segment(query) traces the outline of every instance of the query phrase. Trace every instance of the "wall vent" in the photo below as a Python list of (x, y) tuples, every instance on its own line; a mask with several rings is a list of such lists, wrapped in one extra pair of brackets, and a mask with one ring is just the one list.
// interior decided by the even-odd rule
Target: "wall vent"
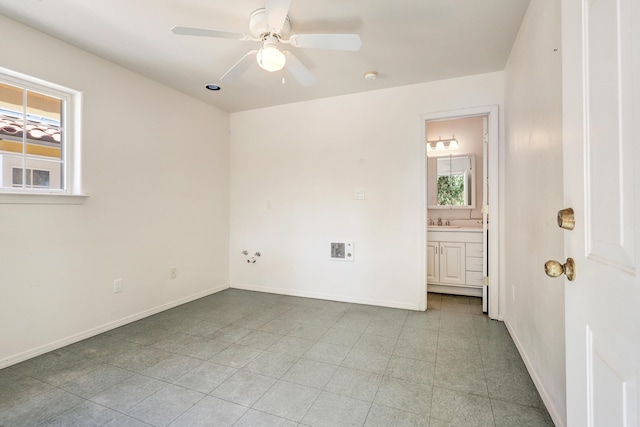
[(330, 259), (340, 261), (354, 261), (354, 245), (352, 241), (335, 241), (330, 243)]

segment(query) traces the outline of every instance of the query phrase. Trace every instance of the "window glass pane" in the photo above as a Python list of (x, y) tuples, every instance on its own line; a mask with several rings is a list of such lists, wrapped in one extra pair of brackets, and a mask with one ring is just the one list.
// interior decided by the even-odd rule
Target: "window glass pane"
[(12, 110), (22, 115), (23, 109), (23, 89), (18, 87), (12, 86), (4, 83), (0, 83), (0, 108), (7, 110)]
[(461, 206), (465, 204), (464, 189), (464, 175), (460, 174), (444, 176), (439, 176), (437, 183), (438, 205), (444, 205)]
[(61, 141), (62, 139), (61, 130), (62, 101), (58, 98), (53, 97), (36, 92), (27, 91), (26, 126), (27, 145), (26, 152), (29, 155), (43, 156), (49, 158), (62, 159)]
[(34, 187), (43, 188), (50, 188), (50, 171), (38, 170), (32, 170), (32, 183)]
[(27, 161), (27, 187), (35, 189), (59, 189), (63, 188), (63, 183), (62, 164), (58, 162), (41, 159), (33, 159), (29, 158)]
[(23, 89), (6, 84), (0, 83), (0, 155), (7, 153), (14, 153), (23, 154), (23, 145), (22, 141), (23, 133)]
[(23, 169), (21, 168), (12, 168), (12, 186), (17, 187), (22, 187), (23, 179)]
[(2, 173), (0, 176), (0, 188), (22, 188), (24, 182), (22, 173), (23, 165), (23, 157), (1, 153), (0, 154), (0, 160), (2, 163)]

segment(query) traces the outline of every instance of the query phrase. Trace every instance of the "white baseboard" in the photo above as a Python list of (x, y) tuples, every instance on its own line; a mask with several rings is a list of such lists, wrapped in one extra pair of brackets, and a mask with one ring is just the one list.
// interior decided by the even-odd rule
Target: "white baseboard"
[(4, 359), (0, 360), (0, 369), (4, 368), (23, 361), (74, 343), (99, 334), (169, 309), (224, 290), (229, 288), (228, 283), (217, 287), (211, 288), (165, 304), (125, 317), (91, 329), (47, 344), (18, 354)]
[(409, 304), (392, 301), (369, 299), (319, 293), (314, 292), (298, 291), (289, 289), (258, 286), (233, 283), (230, 284), (230, 288), (237, 289), (269, 293), (292, 296), (311, 298), (351, 303), (403, 309), (418, 311), (419, 309), (419, 304)]
[(566, 421), (559, 413), (553, 401), (547, 392), (532, 364), (520, 341), (514, 332), (509, 322), (505, 320), (504, 322), (516, 346), (535, 385), (556, 427), (566, 427)]

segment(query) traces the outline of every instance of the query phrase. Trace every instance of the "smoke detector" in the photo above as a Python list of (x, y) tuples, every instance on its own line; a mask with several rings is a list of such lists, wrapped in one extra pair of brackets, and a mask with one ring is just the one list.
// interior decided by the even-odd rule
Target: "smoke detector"
[(364, 77), (366, 80), (371, 81), (376, 80), (378, 75), (379, 74), (375, 71), (367, 71), (369, 72), (365, 72)]

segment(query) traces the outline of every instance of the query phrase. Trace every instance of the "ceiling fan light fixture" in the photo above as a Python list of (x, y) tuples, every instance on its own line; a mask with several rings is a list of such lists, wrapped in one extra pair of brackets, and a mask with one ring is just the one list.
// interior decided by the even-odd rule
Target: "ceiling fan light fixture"
[(268, 36), (265, 40), (263, 47), (258, 52), (256, 58), (259, 66), (267, 71), (271, 72), (278, 71), (283, 69), (286, 61), (286, 56), (277, 48), (278, 39), (274, 36)]

